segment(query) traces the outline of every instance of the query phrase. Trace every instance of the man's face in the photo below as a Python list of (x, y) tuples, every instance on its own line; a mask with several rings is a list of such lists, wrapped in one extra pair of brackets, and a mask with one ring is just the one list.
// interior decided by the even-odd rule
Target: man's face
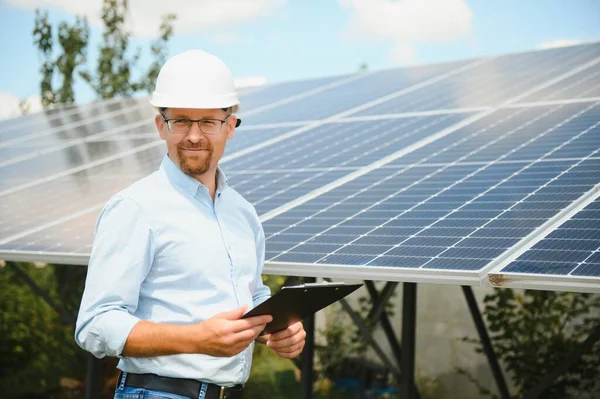
[[(169, 157), (185, 173), (192, 176), (202, 175), (210, 171), (215, 171), (224, 152), (227, 140), (232, 139), (236, 121), (235, 116), (230, 117), (221, 127), (217, 134), (206, 134), (200, 130), (198, 123), (194, 122), (187, 133), (175, 133), (171, 132), (161, 116), (157, 115), (155, 119), (155, 123), (162, 139), (166, 141)], [(189, 109), (169, 108), (162, 113), (166, 119), (188, 119), (193, 120), (216, 119), (223, 120), (230, 114), (220, 109)]]

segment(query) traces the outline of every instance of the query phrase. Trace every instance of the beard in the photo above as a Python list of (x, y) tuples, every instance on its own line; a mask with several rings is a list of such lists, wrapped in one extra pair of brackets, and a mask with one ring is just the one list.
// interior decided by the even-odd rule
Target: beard
[[(202, 145), (193, 145), (189, 143), (185, 144), (185, 145), (181, 143), (177, 145), (177, 153), (180, 163), (181, 170), (185, 173), (192, 176), (197, 175), (201, 175), (207, 172), (210, 168), (214, 150), (212, 145), (210, 142), (206, 142)], [(198, 155), (190, 155), (183, 151), (187, 149), (202, 149), (206, 151), (198, 152)]]

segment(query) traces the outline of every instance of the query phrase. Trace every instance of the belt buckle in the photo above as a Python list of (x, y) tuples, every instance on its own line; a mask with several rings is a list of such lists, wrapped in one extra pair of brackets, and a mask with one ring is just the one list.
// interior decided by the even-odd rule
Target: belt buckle
[(224, 386), (220, 386), (219, 397), (219, 399), (225, 399), (225, 388)]

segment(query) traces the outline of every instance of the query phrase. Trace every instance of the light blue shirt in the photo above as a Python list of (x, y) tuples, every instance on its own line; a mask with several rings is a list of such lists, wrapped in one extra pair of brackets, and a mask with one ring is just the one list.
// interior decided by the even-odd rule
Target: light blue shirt
[(227, 184), (227, 179), (219, 168), (217, 175), (217, 186), (214, 203), (206, 186), (184, 173), (166, 155), (159, 170), (112, 197), (104, 207), (97, 221), (85, 288), (76, 325), (75, 340), (83, 348), (98, 357), (111, 356), (121, 357), (117, 368), (127, 372), (156, 374), (169, 377), (190, 378), (227, 386), (247, 382), (251, 364), (253, 345), (232, 358), (214, 357), (201, 354), (182, 354), (145, 358), (123, 357), (122, 351), (130, 331), (139, 320), (146, 320), (158, 323), (187, 324), (200, 322), (221, 312), (233, 310), (245, 304), (250, 309), (270, 297), (269, 288), (262, 283), (261, 274), (264, 261), (265, 239), (263, 229), (253, 206)]

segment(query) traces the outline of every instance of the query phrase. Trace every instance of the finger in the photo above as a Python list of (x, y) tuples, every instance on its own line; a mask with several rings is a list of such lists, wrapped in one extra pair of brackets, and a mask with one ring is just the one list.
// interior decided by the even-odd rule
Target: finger
[(284, 353), (290, 354), (303, 349), (305, 342), (303, 341), (296, 344), (291, 345), (287, 347), (280, 348), (275, 350), (275, 352), (279, 354)]
[(296, 323), (283, 330), (276, 333), (272, 334), (270, 340), (275, 341), (286, 339), (297, 334), (301, 331), (303, 330), (303, 325), (300, 323)]
[(271, 339), (267, 342), (267, 346), (277, 350), (277, 349), (289, 347), (305, 341), (306, 334), (303, 330), (293, 336), (284, 339), (272, 341)]
[(224, 312), (220, 313), (215, 317), (222, 318), (229, 320), (237, 320), (239, 319), (246, 313), (247, 305), (244, 305), (232, 311)]
[(292, 359), (298, 356), (302, 353), (302, 349), (300, 349), (291, 353), (278, 353), (279, 356), (288, 359)]
[(272, 321), (272, 316), (268, 315), (263, 315), (261, 316), (256, 316), (244, 319), (234, 320), (231, 322), (231, 326), (232, 332), (239, 332), (250, 329), (257, 326), (263, 326), (267, 324)]
[(245, 342), (249, 343), (255, 340), (264, 329), (266, 325), (258, 325), (260, 326), (255, 326), (249, 329), (233, 334), (232, 339), (236, 342)]

